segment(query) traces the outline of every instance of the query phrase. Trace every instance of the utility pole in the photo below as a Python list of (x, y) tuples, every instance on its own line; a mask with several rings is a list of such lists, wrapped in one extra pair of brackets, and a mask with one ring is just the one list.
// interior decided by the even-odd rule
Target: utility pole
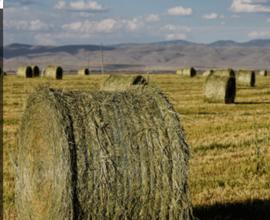
[(100, 47), (101, 57), (101, 73), (104, 74), (104, 63), (103, 50), (103, 46), (102, 42)]

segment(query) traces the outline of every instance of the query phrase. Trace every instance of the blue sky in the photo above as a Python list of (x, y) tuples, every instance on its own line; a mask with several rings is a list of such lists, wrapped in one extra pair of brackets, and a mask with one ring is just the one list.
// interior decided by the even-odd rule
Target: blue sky
[(4, 44), (21, 43), (44, 45), (87, 44), (103, 44), (152, 42), (170, 40), (186, 40), (196, 42), (206, 43), (221, 40), (233, 40), (242, 42), (254, 39), (270, 38), (270, 0), (49, 0), (45, 1), (35, 0), (9, 0), (4, 2)]

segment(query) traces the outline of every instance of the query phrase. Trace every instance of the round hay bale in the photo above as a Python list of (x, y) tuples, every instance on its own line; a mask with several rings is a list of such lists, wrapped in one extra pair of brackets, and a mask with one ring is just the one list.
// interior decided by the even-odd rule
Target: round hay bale
[(237, 84), (241, 86), (249, 86), (254, 87), (256, 82), (256, 75), (254, 71), (246, 70), (239, 70), (237, 74)]
[(204, 72), (203, 72), (202, 76), (206, 77), (213, 73), (215, 71), (213, 70), (208, 70)]
[(34, 93), (28, 100), (26, 109), (23, 115), (18, 141), (18, 165), (16, 177), (16, 206), (20, 219), (60, 219), (172, 219), (187, 220), (192, 219), (192, 210), (188, 194), (188, 170), (189, 148), (185, 140), (178, 116), (167, 99), (162, 93), (151, 88), (143, 88), (120, 92), (106, 92), (102, 91), (89, 93), (73, 92), (66, 92), (43, 88)]
[(127, 89), (135, 88), (139, 86), (146, 85), (148, 84), (147, 80), (141, 75), (126, 75), (114, 74), (116, 75), (111, 75), (104, 81), (102, 86), (101, 87), (102, 90), (107, 91), (123, 91)]
[(183, 76), (192, 77), (196, 76), (197, 72), (195, 68), (191, 67), (192, 68), (186, 68), (180, 69), (176, 71), (176, 74)]
[(223, 103), (227, 104), (234, 103), (236, 94), (236, 80), (233, 76), (231, 72), (231, 70), (227, 70), (227, 74), (225, 74), (225, 70), (220, 71), (215, 71), (207, 77), (204, 88), (204, 98), (206, 102), (213, 103)]
[(48, 66), (44, 71), (44, 77), (54, 79), (61, 80), (63, 76), (63, 71), (62, 67), (58, 66)]
[(259, 70), (259, 75), (262, 76), (267, 76), (268, 75), (268, 71), (266, 70), (261, 70), (260, 72)]
[(31, 65), (33, 76), (34, 77), (40, 77), (41, 73), (40, 68), (38, 66), (34, 65), (32, 67)]
[(80, 69), (78, 72), (78, 75), (81, 76), (85, 76), (90, 75), (90, 73), (89, 69), (85, 68), (84, 69)]
[(23, 67), (19, 67), (17, 70), (17, 76), (28, 78), (32, 78), (33, 76), (33, 72), (31, 66), (21, 66)]

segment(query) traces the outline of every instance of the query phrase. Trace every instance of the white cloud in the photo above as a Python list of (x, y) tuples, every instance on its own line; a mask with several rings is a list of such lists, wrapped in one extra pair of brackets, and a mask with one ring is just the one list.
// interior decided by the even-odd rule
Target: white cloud
[(75, 22), (67, 24), (62, 25), (62, 29), (66, 31), (77, 32), (87, 34), (110, 33), (115, 32), (120, 30), (123, 31), (127, 31), (132, 32), (137, 30), (144, 26), (144, 24), (140, 18), (134, 18), (130, 20), (109, 18), (108, 19), (104, 19), (100, 21), (90, 21), (88, 20)]
[(164, 26), (161, 28), (161, 31), (177, 32), (190, 32), (191, 30), (191, 28), (186, 26), (182, 26), (176, 25), (168, 24)]
[(270, 38), (270, 31), (266, 30), (268, 31), (254, 31), (249, 33), (248, 36), (253, 39), (260, 38)]
[(64, 10), (84, 11), (99, 12), (107, 10), (102, 6), (102, 5), (95, 1), (72, 1), (68, 3), (67, 4), (64, 0), (59, 0), (55, 6), (55, 9)]
[(213, 13), (206, 14), (202, 16), (204, 19), (209, 20), (219, 19), (223, 19), (226, 17), (224, 15), (220, 15), (216, 13), (213, 12)]
[(208, 20), (215, 19), (216, 19), (220, 16), (216, 13), (209, 13), (211, 14), (207, 14), (203, 15), (203, 18)]
[(62, 27), (64, 30), (76, 32), (85, 33), (109, 33), (114, 31), (117, 29), (119, 29), (121, 24), (118, 23), (117, 20), (109, 18), (99, 21), (91, 21), (85, 20), (87, 21), (81, 21), (75, 22), (68, 24), (64, 24)]
[(148, 22), (156, 22), (160, 21), (160, 19), (159, 15), (153, 14), (149, 14), (151, 15), (146, 16), (145, 20)]
[(19, 31), (44, 31), (48, 30), (50, 26), (47, 24), (38, 19), (30, 21), (24, 20), (9, 20), (4, 22), (4, 26), (9, 29), (11, 29)]
[(192, 9), (190, 8), (185, 8), (181, 6), (176, 6), (178, 7), (175, 7), (168, 9), (168, 14), (172, 16), (187, 16), (192, 14)]
[(0, 8), (3, 9), (3, 0), (0, 0)]
[(231, 10), (234, 12), (239, 13), (243, 12), (248, 13), (267, 13), (269, 12), (270, 14), (270, 6), (267, 5), (268, 2), (269, 4), (268, 0), (233, 0), (231, 7)]
[(186, 34), (180, 33), (174, 33), (166, 35), (166, 40), (186, 40), (187, 38)]

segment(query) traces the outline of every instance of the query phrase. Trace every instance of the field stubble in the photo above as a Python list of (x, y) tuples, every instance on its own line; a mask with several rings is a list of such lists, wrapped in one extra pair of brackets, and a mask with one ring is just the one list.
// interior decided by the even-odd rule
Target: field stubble
[[(254, 213), (259, 212), (262, 219), (269, 214), (270, 200), (270, 78), (258, 76), (256, 88), (244, 87), (237, 88), (236, 104), (229, 105), (219, 104), (209, 104), (203, 102), (203, 85), (205, 78), (201, 77), (191, 78), (182, 78), (176, 75), (151, 75), (149, 79), (151, 83), (155, 84), (163, 90), (169, 97), (181, 119), (191, 151), (189, 183), (194, 212), (201, 219), (207, 219), (220, 217), (216, 219), (234, 219), (230, 214), (235, 208), (251, 219), (247, 210), (253, 209)], [(7, 76), (4, 80), (4, 199), (5, 219), (16, 219), (14, 195), (14, 173), (15, 165), (14, 157), (16, 150), (16, 136), (27, 97), (39, 85), (46, 84), (52, 87), (68, 90), (76, 90), (91, 91), (99, 87), (99, 84), (108, 76), (94, 75), (88, 77), (66, 76), (60, 81), (41, 79), (24, 79), (13, 76)]]

